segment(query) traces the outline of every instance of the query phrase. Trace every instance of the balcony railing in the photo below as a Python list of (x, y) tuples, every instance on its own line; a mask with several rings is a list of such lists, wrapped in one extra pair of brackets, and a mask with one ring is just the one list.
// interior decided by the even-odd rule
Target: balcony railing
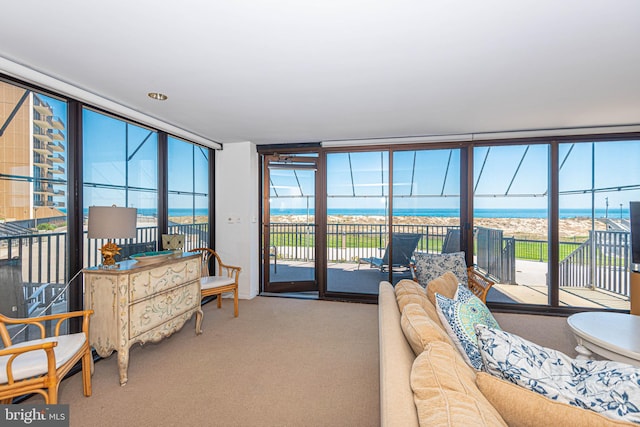
[[(594, 239), (584, 243), (572, 242), (560, 242), (560, 286), (584, 287), (601, 289), (629, 297), (629, 279), (630, 263), (629, 259), (630, 237), (628, 232), (597, 231), (592, 234)], [(548, 241), (503, 237), (500, 230), (476, 229), (476, 245), (474, 249), (477, 265), (482, 271), (503, 283), (516, 284), (516, 259), (548, 263)], [(360, 258), (381, 257), (385, 250), (389, 227), (383, 224), (327, 224), (327, 260), (332, 263), (355, 262)], [(278, 259), (299, 261), (315, 258), (315, 226), (311, 224), (271, 223), (270, 228), (270, 246), (275, 247)], [(423, 235), (415, 251), (440, 253), (447, 234), (460, 228), (452, 226), (417, 225), (393, 225), (393, 233), (414, 233)], [(596, 256), (592, 256), (592, 248), (596, 248)]]
[[(0, 238), (0, 259), (19, 260), (24, 294), (24, 299), (29, 305), (26, 312), (31, 315), (36, 308), (46, 306), (64, 287), (65, 281), (71, 278), (67, 269), (66, 255), (67, 245), (67, 234), (63, 232), (30, 232), (19, 227), (14, 227), (13, 232), (1, 233)], [(189, 224), (170, 226), (170, 233), (185, 234), (185, 251), (199, 247), (208, 246), (208, 238), (209, 229), (208, 224)], [(85, 266), (94, 266), (100, 264), (102, 258), (99, 249), (106, 241), (95, 239), (88, 239), (86, 230), (84, 236), (84, 248), (83, 261)], [(143, 243), (150, 243), (155, 249), (159, 240), (157, 226), (138, 227), (136, 239), (115, 240), (120, 246)], [(66, 302), (66, 296), (62, 294), (55, 303)], [(3, 282), (0, 286), (9, 286)], [(71, 272), (72, 276), (77, 272)]]
[(587, 287), (604, 289), (622, 295), (629, 296), (630, 278), (629, 272), (631, 267), (630, 246), (631, 236), (629, 232), (615, 231), (591, 231), (588, 240), (580, 245), (568, 256), (560, 262), (560, 272), (559, 277), (561, 286), (574, 287)]

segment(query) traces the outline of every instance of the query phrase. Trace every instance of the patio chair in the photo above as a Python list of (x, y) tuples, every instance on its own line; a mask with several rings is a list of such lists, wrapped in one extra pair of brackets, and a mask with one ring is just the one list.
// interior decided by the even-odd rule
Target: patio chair
[(382, 258), (372, 257), (364, 258), (360, 258), (358, 264), (358, 270), (361, 263), (368, 263), (372, 267), (378, 268), (381, 272), (385, 272), (390, 268), (399, 268), (403, 267), (410, 268), (413, 254), (422, 236), (421, 234), (401, 233), (403, 234), (393, 234), (391, 242), (392, 250), (393, 254), (391, 263), (389, 263), (389, 256), (390, 248), (388, 244), (385, 250), (384, 254)]
[[(188, 252), (198, 252), (201, 256), (201, 298), (209, 296), (217, 295), (217, 302), (218, 308), (221, 308), (221, 299), (223, 293), (233, 292), (234, 296), (234, 317), (238, 317), (238, 279), (241, 269), (240, 267), (224, 264), (219, 256), (214, 250), (207, 248), (197, 248)], [(218, 274), (214, 276), (210, 276), (209, 263), (213, 256), (218, 268)]]
[(25, 297), (25, 292), (23, 288), (22, 273), (22, 264), (21, 259), (17, 258), (11, 259), (0, 259), (0, 282), (3, 286), (0, 286), (0, 313), (9, 316), (24, 318), (28, 316), (28, 306)]
[(37, 310), (48, 305), (55, 295), (57, 285), (48, 283), (24, 283), (22, 277), (22, 262), (20, 258), (15, 257), (11, 259), (0, 259), (0, 312), (6, 316), (18, 318), (25, 318), (32, 317), (33, 313)]
[[(0, 404), (9, 404), (14, 397), (32, 393), (37, 393), (43, 396), (46, 404), (58, 404), (58, 388), (63, 378), (78, 361), (82, 360), (82, 379), (84, 396), (91, 396), (91, 382), (92, 356), (89, 341), (89, 317), (93, 314), (93, 310), (87, 310), (30, 318), (10, 318), (0, 314), (0, 334), (4, 347), (0, 352)], [(10, 325), (27, 325), (40, 331), (40, 338), (13, 344), (8, 330)], [(82, 317), (82, 332), (78, 333), (60, 335), (60, 330), (63, 322), (74, 317)], [(45, 322), (55, 322), (54, 334), (46, 336)]]
[(451, 253), (460, 251), (460, 231), (459, 227), (454, 229), (448, 229), (444, 239), (441, 253)]

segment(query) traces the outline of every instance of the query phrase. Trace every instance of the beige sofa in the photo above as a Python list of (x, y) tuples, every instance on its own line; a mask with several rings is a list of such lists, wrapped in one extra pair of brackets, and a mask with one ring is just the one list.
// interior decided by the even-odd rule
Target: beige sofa
[[(436, 309), (423, 296), (409, 295), (400, 298), (400, 305), (394, 288), (389, 282), (381, 282), (379, 288), (380, 407), (382, 426), (405, 427), (433, 425), (464, 426), (498, 425), (523, 426), (556, 425), (589, 426), (617, 426), (634, 424), (612, 420), (594, 412), (553, 401), (545, 397), (482, 372), (478, 372), (466, 364), (444, 331), (441, 324), (433, 319), (419, 320), (408, 327), (407, 311), (422, 311), (421, 305), (432, 317)], [(401, 325), (401, 309), (405, 309), (404, 327), (411, 339), (407, 339)], [(422, 338), (416, 338), (409, 329), (415, 327), (422, 330)], [(416, 356), (415, 346), (424, 346), (425, 350)], [(402, 288), (402, 281), (395, 287)], [(412, 293), (404, 290), (398, 292)]]

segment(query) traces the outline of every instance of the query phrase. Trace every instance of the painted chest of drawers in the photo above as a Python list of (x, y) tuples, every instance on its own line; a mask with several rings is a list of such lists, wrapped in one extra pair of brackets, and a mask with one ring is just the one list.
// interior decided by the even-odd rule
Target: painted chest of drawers
[(125, 385), (128, 379), (129, 349), (134, 343), (157, 342), (177, 331), (196, 313), (196, 334), (201, 334), (202, 311), (200, 307), (200, 263), (198, 254), (177, 254), (171, 258), (152, 264), (141, 264), (134, 261), (124, 261), (120, 263), (120, 268), (108, 270), (96, 268), (91, 268), (83, 270), (85, 308), (94, 310), (90, 325), (90, 342), (100, 357), (108, 357), (114, 350), (118, 352), (118, 362), (121, 385)]

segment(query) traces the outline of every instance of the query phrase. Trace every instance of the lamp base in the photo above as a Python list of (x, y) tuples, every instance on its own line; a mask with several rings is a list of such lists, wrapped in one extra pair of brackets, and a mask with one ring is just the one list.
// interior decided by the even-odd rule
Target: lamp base
[(102, 252), (103, 260), (102, 264), (103, 268), (113, 269), (120, 267), (115, 261), (114, 256), (120, 254), (120, 248), (116, 244), (112, 242), (107, 242), (100, 250), (101, 254)]

